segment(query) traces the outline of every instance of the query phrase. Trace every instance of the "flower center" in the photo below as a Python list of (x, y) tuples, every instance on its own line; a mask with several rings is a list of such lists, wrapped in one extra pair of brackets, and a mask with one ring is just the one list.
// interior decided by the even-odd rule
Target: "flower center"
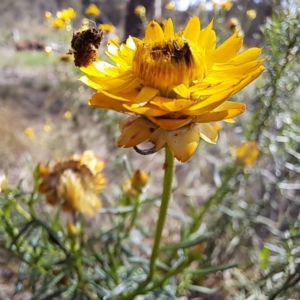
[(145, 85), (161, 90), (162, 95), (166, 95), (176, 86), (180, 84), (184, 84), (188, 87), (192, 80), (202, 77), (203, 69), (200, 62), (200, 56), (193, 52), (191, 47), (187, 41), (181, 38), (176, 38), (154, 43), (153, 44), (141, 43), (137, 45), (137, 49), (133, 59), (132, 68), (133, 75), (138, 77), (144, 80)]

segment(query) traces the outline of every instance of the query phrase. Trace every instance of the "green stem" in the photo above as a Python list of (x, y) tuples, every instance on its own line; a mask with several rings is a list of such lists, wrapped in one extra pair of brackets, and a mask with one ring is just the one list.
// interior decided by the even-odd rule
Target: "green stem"
[(164, 169), (165, 173), (164, 175), (163, 190), (161, 204), (159, 213), (159, 217), (157, 223), (155, 238), (150, 259), (149, 272), (146, 280), (139, 285), (135, 291), (128, 295), (125, 299), (132, 300), (136, 296), (141, 294), (145, 291), (145, 287), (151, 282), (153, 277), (155, 273), (156, 265), (156, 261), (159, 254), (159, 249), (163, 230), (167, 214), (168, 207), (171, 195), (172, 190), (172, 186), (174, 171), (175, 167), (174, 158), (169, 148), (166, 145), (165, 150), (165, 158)]
[(152, 254), (150, 260), (150, 268), (149, 272), (148, 277), (151, 280), (154, 274), (155, 270), (156, 259), (157, 259), (159, 252), (159, 248), (161, 240), (163, 230), (167, 214), (167, 211), (171, 195), (173, 178), (175, 165), (174, 162), (174, 158), (169, 148), (166, 145), (165, 150), (165, 160), (164, 167), (165, 173), (164, 177), (163, 190), (162, 198), (157, 225), (154, 243), (152, 250)]

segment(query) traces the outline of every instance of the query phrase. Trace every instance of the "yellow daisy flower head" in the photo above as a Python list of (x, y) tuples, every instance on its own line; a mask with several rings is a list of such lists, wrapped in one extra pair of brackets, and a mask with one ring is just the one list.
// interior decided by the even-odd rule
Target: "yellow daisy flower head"
[(144, 16), (146, 13), (146, 8), (144, 6), (140, 5), (139, 5), (135, 7), (134, 13), (137, 15)]
[(65, 20), (63, 21), (68, 21), (72, 19), (76, 16), (76, 13), (74, 9), (70, 7), (67, 9), (65, 9), (61, 11), (58, 11), (56, 15), (58, 19)]
[(135, 147), (144, 142), (150, 142), (154, 145), (152, 149), (143, 153), (146, 154), (157, 151), (168, 145), (173, 155), (179, 160), (183, 162), (187, 161), (195, 151), (201, 138), (210, 143), (216, 143), (218, 136), (218, 130), (209, 123), (224, 120), (232, 123), (232, 118), (242, 113), (245, 109), (245, 103), (227, 101), (232, 96), (246, 86), (263, 72), (263, 59), (258, 59), (262, 49), (252, 48), (237, 54), (243, 44), (242, 38), (235, 33), (222, 44), (216, 48), (216, 34), (212, 28), (213, 22), (201, 30), (199, 17), (194, 16), (189, 21), (184, 30), (175, 33), (172, 20), (168, 20), (163, 30), (157, 22), (151, 20), (145, 31), (145, 38), (141, 40), (136, 38), (129, 37), (125, 44), (120, 45), (109, 42), (107, 54), (115, 65), (102, 61), (95, 62), (87, 67), (80, 69), (87, 74), (81, 77), (81, 81), (92, 88), (96, 92), (89, 100), (89, 105), (132, 114), (120, 124), (121, 135), (116, 142), (118, 147)]
[(101, 24), (98, 26), (100, 30), (101, 29), (103, 31), (108, 33), (111, 32), (115, 31), (116, 28), (111, 24), (109, 23), (104, 23), (106, 24)]
[(246, 11), (247, 16), (251, 18), (251, 19), (255, 19), (257, 14), (256, 10), (252, 9)]
[(222, 2), (221, 5), (221, 6), (224, 10), (229, 11), (230, 10), (232, 6), (232, 2), (230, 1), (224, 1), (226, 2)]
[(97, 4), (92, 3), (86, 8), (85, 13), (85, 14), (93, 16), (97, 16), (101, 14), (101, 10), (95, 5)]
[(66, 24), (65, 20), (58, 18), (57, 18), (53, 20), (51, 24), (53, 26), (51, 27), (57, 28), (61, 28), (65, 26)]
[(132, 177), (127, 179), (122, 185), (122, 188), (125, 193), (129, 196), (132, 197), (137, 195), (147, 184), (149, 179), (149, 175), (142, 170), (139, 169), (135, 171)]
[(165, 5), (166, 10), (167, 9), (168, 10), (172, 10), (172, 11), (176, 10), (176, 3), (173, 1), (170, 2)]
[(90, 151), (86, 151), (81, 155), (74, 155), (65, 160), (58, 162), (51, 166), (44, 166), (43, 164), (39, 164), (37, 168), (37, 174), (41, 181), (39, 187), (39, 192), (45, 195), (48, 203), (52, 205), (61, 205), (64, 211), (69, 212), (79, 212), (84, 213), (90, 216), (94, 216), (96, 210), (101, 207), (101, 203), (97, 194), (103, 189), (106, 184), (105, 176), (101, 172), (104, 167), (104, 163), (100, 158), (96, 157), (94, 153)]
[(47, 10), (44, 14), (44, 18), (47, 20), (51, 19), (52, 17), (52, 13), (48, 11)]
[(252, 165), (256, 160), (259, 154), (259, 151), (257, 147), (257, 143), (254, 141), (249, 141), (249, 142), (242, 144), (238, 147), (231, 148), (231, 152), (234, 159), (237, 165), (243, 166)]

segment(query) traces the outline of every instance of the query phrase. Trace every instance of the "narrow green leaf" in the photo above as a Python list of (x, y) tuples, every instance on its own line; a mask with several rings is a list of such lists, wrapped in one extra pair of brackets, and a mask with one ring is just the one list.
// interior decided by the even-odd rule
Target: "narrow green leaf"
[(170, 250), (183, 249), (191, 247), (202, 242), (206, 240), (214, 235), (214, 233), (208, 233), (196, 237), (193, 239), (185, 241), (170, 245), (168, 245), (161, 247), (161, 250)]

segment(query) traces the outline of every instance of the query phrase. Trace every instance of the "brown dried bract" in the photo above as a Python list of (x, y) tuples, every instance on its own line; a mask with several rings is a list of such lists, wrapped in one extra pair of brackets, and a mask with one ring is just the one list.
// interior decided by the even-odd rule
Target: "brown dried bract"
[(80, 67), (86, 67), (92, 63), (97, 60), (97, 50), (100, 46), (101, 42), (103, 39), (103, 31), (99, 29), (95, 28), (91, 28), (86, 30), (77, 32), (73, 34), (73, 39), (72, 37), (71, 45), (72, 49), (67, 54), (74, 54), (74, 60), (75, 66)]

